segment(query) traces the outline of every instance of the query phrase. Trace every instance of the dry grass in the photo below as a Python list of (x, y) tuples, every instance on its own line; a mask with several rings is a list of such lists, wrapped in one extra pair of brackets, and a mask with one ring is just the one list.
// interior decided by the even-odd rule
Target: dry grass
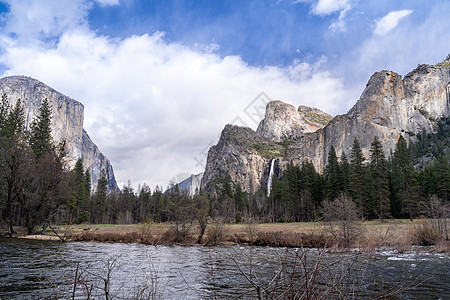
[[(342, 248), (343, 244), (338, 240), (334, 238), (325, 230), (326, 223), (295, 223), (233, 224), (209, 223), (202, 241), (206, 245), (233, 244), (242, 244), (268, 246), (301, 247), (317, 247)], [(198, 235), (198, 227), (193, 225), (187, 235), (180, 240), (174, 231), (174, 225), (169, 223), (145, 223), (147, 224), (117, 225), (102, 224), (98, 225), (81, 225), (59, 226), (58, 232), (70, 241), (122, 242), (126, 243), (135, 242), (156, 245), (191, 245), (196, 242)], [(425, 220), (387, 220), (383, 222), (375, 221), (368, 221), (361, 223), (361, 233), (352, 242), (349, 247), (359, 248), (361, 252), (372, 252), (384, 247), (396, 248), (399, 252), (405, 252), (411, 250), (412, 245), (435, 245), (435, 251), (442, 252), (450, 252), (449, 242), (439, 238)]]

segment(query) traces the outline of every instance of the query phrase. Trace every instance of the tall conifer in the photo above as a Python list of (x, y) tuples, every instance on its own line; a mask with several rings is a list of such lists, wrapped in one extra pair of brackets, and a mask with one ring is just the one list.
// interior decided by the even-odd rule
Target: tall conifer
[(384, 154), (382, 145), (377, 136), (375, 136), (370, 149), (370, 163), (372, 179), (373, 184), (376, 209), (378, 216), (380, 221), (383, 221), (388, 214), (390, 210), (389, 192), (388, 185), (388, 172), (386, 160)]

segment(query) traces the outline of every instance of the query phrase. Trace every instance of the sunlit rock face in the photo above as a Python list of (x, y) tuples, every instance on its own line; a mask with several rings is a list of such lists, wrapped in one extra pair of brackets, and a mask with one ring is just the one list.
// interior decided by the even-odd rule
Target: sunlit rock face
[[(395, 72), (389, 71), (376, 72), (369, 80), (360, 98), (347, 114), (335, 116), (330, 122), (330, 116), (316, 109), (301, 106), (297, 110), (291, 105), (278, 101), (268, 103), (265, 116), (255, 132), (248, 128), (230, 130), (230, 125), (226, 126), (218, 143), (210, 149), (202, 184), (203, 190), (214, 192), (213, 183), (218, 181), (218, 178), (230, 178), (236, 184), (240, 184), (246, 192), (262, 191), (267, 185), (271, 158), (277, 158), (277, 167), (281, 172), (290, 161), (298, 165), (305, 160), (311, 161), (319, 172), (323, 171), (330, 147), (334, 146), (339, 157), (344, 153), (349, 157), (351, 148), (355, 137), (360, 141), (364, 156), (368, 159), (370, 146), (375, 136), (381, 140), (386, 156), (393, 150), (401, 134), (407, 141), (415, 139), (416, 134), (422, 131), (434, 132), (438, 118), (450, 115), (450, 59), (448, 58), (435, 66), (421, 65), (403, 78)], [(229, 138), (231, 131), (234, 138)]]
[(311, 133), (325, 126), (332, 118), (331, 116), (317, 109), (304, 106), (300, 106), (297, 110), (291, 105), (278, 100), (267, 103), (265, 118), (260, 123), (256, 132), (274, 141), (279, 142), (289, 139), (296, 139), (304, 133)]
[(84, 168), (90, 170), (92, 179), (92, 186), (95, 187), (100, 176), (101, 169), (105, 169), (108, 182), (108, 190), (118, 190), (118, 188), (111, 163), (100, 151), (98, 147), (92, 142), (87, 133), (83, 128), (84, 116), (84, 106), (79, 102), (56, 91), (38, 80), (23, 76), (11, 76), (0, 79), (0, 94), (6, 94), (10, 103), (14, 105), (19, 98), (22, 102), (25, 116), (25, 124), (28, 129), (44, 99), (47, 98), (52, 110), (51, 128), (53, 140), (57, 144), (63, 141), (66, 141), (67, 159), (68, 167), (73, 168), (78, 158), (82, 158)]
[(192, 174), (188, 177), (180, 182), (176, 182), (176, 180), (170, 183), (170, 187), (166, 190), (169, 191), (175, 191), (176, 186), (178, 188), (179, 192), (188, 194), (189, 196), (193, 196), (199, 193), (200, 191), (201, 186), (201, 181), (203, 176), (203, 172), (202, 172), (198, 174)]

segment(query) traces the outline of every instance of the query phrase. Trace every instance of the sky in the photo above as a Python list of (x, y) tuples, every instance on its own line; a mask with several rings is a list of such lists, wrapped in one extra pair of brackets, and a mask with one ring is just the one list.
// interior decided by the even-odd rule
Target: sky
[(114, 0), (0, 0), (0, 76), (24, 75), (36, 78), (62, 93), (83, 103), (85, 107), (84, 127), (92, 139), (112, 163), (119, 186), (129, 182), (134, 186), (145, 183), (153, 188), (157, 185), (164, 187), (171, 181), (179, 181), (186, 174), (203, 172), (209, 147), (216, 144), (225, 125), (231, 123), (256, 129), (264, 114), (264, 106), (268, 101), (278, 99), (296, 106), (305, 105), (318, 108), (333, 115), (344, 114), (355, 104), (371, 75), (376, 71), (389, 70), (405, 75), (421, 64), (435, 64), (445, 59), (450, 52), (450, 1), (444, 0), (269, 0), (227, 1), (205, 0), (192, 1)]

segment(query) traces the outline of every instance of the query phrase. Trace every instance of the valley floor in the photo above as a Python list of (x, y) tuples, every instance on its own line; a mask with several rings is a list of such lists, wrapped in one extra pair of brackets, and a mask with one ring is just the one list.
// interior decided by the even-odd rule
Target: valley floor
[[(199, 227), (197, 223), (187, 224), (178, 224), (178, 231), (175, 223), (152, 223), (123, 225), (103, 224), (88, 224), (53, 226), (60, 236), (69, 241), (86, 241), (136, 243), (159, 245), (172, 245), (176, 244), (189, 246), (197, 244), (211, 246), (222, 244), (239, 244), (282, 247), (325, 247), (338, 251), (351, 248), (366, 252), (370, 252), (385, 248), (395, 249), (399, 252), (406, 252), (411, 250), (415, 245), (430, 246), (430, 251), (450, 253), (450, 242), (441, 236), (437, 235), (428, 220), (418, 219), (412, 221), (400, 219), (391, 219), (383, 222), (373, 221), (346, 223), (326, 223), (322, 222), (241, 224), (209, 223), (199, 243)], [(39, 235), (25, 235), (23, 229), (16, 227), (17, 237), (33, 239), (54, 240), (60, 239), (49, 230), (45, 236)], [(450, 219), (446, 219), (448, 225), (450, 225)]]

